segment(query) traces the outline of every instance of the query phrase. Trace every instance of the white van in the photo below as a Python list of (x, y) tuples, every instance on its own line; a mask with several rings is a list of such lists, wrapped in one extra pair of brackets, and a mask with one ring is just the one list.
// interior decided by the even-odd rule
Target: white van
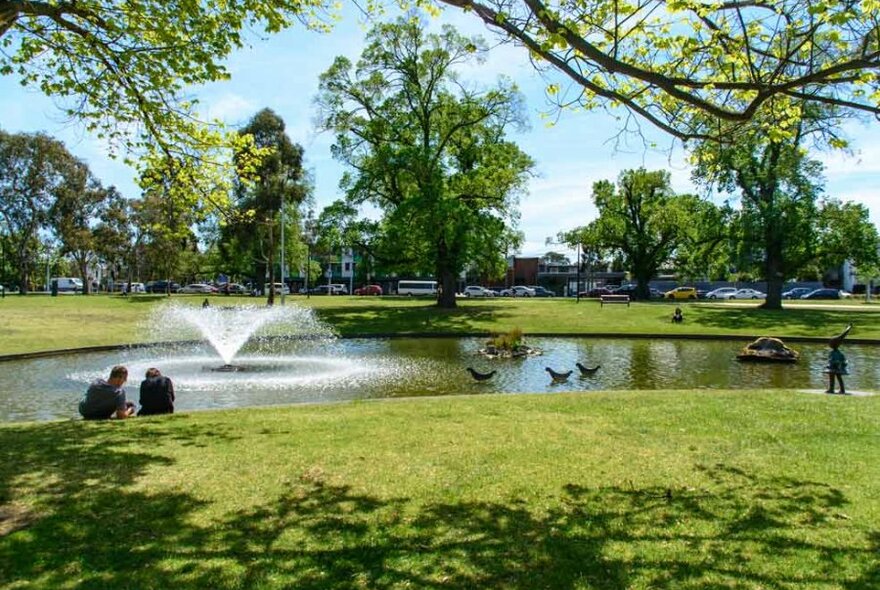
[(437, 281), (426, 281), (402, 280), (398, 282), (397, 293), (399, 295), (415, 296), (420, 295), (437, 295)]
[(57, 277), (51, 279), (50, 290), (61, 292), (83, 292), (83, 283), (81, 279), (73, 277)]

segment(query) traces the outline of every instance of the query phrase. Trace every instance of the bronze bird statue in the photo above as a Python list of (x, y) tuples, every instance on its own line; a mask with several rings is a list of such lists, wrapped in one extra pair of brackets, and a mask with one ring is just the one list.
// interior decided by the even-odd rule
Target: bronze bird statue
[(549, 374), (554, 382), (566, 382), (572, 373), (572, 370), (563, 373), (557, 372), (547, 366), (545, 369)]
[(594, 367), (589, 367), (585, 366), (579, 362), (576, 362), (576, 365), (580, 372), (583, 376), (591, 375), (597, 372), (601, 365), (597, 365)]
[(487, 373), (481, 373), (477, 371), (470, 367), (467, 367), (467, 371), (470, 373), (474, 380), (479, 381), (485, 381), (491, 378), (495, 375), (497, 371), (493, 370)]

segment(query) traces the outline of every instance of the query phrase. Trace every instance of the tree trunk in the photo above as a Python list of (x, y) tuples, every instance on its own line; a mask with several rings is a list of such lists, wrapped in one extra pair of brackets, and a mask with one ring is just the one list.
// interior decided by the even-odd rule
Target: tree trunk
[(83, 283), (83, 295), (89, 295), (91, 292), (91, 282), (87, 275), (87, 265), (84, 261), (77, 264), (80, 275), (80, 277)]
[(29, 290), (29, 274), (27, 266), (23, 266), (20, 271), (19, 276), (19, 294), (23, 295), (27, 294)]
[(457, 307), (456, 298), (456, 276), (450, 269), (443, 269), (440, 275), (440, 291), (438, 294), (437, 306), (441, 308), (451, 309)]
[(779, 310), (782, 309), (782, 288), (785, 277), (782, 271), (784, 260), (782, 243), (778, 237), (768, 235), (765, 239), (766, 246), (765, 271), (765, 278), (767, 282), (767, 287), (766, 300), (760, 307), (767, 309)]
[(274, 267), (274, 238), (273, 227), (271, 223), (269, 223), (269, 246), (267, 258), (268, 259), (269, 283), (269, 290), (267, 300), (267, 306), (274, 306), (274, 286), (275, 282)]
[(651, 273), (645, 273), (639, 272), (636, 276), (636, 285), (635, 298), (639, 300), (646, 300), (650, 299), (650, 289), (649, 284), (651, 277)]
[(782, 291), (784, 280), (784, 276), (780, 269), (782, 262), (782, 257), (781, 252), (773, 252), (768, 250), (767, 255), (766, 273), (767, 289), (766, 300), (760, 307), (767, 309), (779, 310), (782, 309)]
[(437, 272), (439, 283), (439, 291), (437, 301), (437, 307), (448, 309), (452, 309), (457, 307), (455, 296), (456, 276), (449, 262), (449, 250), (445, 243), (441, 241), (438, 247), (438, 268)]

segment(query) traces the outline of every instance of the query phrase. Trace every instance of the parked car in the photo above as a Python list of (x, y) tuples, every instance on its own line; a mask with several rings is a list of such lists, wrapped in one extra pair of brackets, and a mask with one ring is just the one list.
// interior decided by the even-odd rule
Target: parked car
[(693, 287), (678, 287), (664, 293), (664, 297), (668, 299), (697, 299), (697, 290)]
[(146, 288), (144, 283), (138, 282), (134, 282), (130, 283), (122, 283), (120, 290), (123, 293), (146, 293)]
[(808, 294), (816, 289), (811, 288), (801, 287), (797, 287), (789, 290), (785, 291), (781, 295), (783, 299), (800, 299), (804, 295)]
[(192, 294), (196, 293), (203, 294), (211, 294), (215, 292), (215, 288), (210, 285), (202, 283), (196, 283), (194, 284), (189, 284), (179, 289), (178, 293), (188, 294)]
[(801, 296), (800, 299), (808, 300), (813, 299), (840, 299), (843, 292), (837, 289), (829, 288), (822, 288), (813, 290), (806, 294)]
[(529, 287), (523, 286), (514, 286), (510, 288), (503, 290), (501, 293), (502, 296), (520, 297), (535, 297), (535, 291)]
[(365, 296), (374, 295), (379, 296), (383, 295), (383, 288), (379, 285), (372, 284), (370, 285), (365, 285), (361, 287), (354, 290), (354, 295)]
[[(289, 295), (290, 291), (289, 286), (280, 282), (276, 282), (272, 284), (271, 283), (274, 294), (280, 294)], [(270, 287), (270, 283), (264, 283), (264, 293), (268, 294)]]
[(346, 295), (348, 290), (344, 290), (343, 285), (339, 284), (329, 284), (331, 285), (323, 284), (325, 285), (320, 285), (310, 290), (310, 294), (321, 295)]
[(528, 287), (528, 288), (532, 289), (535, 293), (534, 297), (554, 297), (555, 293), (549, 290), (542, 286), (533, 285)]
[(736, 291), (736, 292), (729, 296), (729, 299), (766, 299), (766, 294), (760, 291), (754, 289), (748, 288), (744, 288)]
[(613, 293), (613, 291), (606, 287), (596, 287), (587, 291), (583, 291), (578, 293), (578, 297), (591, 298), (598, 298), (604, 295), (609, 295)]
[(168, 292), (175, 293), (179, 292), (180, 288), (179, 284), (173, 281), (161, 280), (149, 282), (144, 286), (148, 293), (164, 293)]
[(706, 299), (728, 299), (732, 295), (738, 291), (738, 289), (734, 287), (722, 287), (709, 291), (706, 295)]
[(243, 285), (236, 283), (223, 283), (218, 286), (217, 290), (219, 293), (240, 294), (246, 294), (250, 292), (249, 288)]
[(466, 297), (494, 297), (495, 293), (492, 291), (481, 286), (466, 286), (462, 293)]

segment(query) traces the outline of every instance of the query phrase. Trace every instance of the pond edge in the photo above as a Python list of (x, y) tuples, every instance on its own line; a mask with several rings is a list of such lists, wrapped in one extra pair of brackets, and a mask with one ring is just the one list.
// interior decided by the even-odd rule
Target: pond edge
[[(766, 335), (718, 334), (674, 334), (593, 332), (589, 333), (537, 333), (528, 333), (527, 337), (546, 338), (599, 338), (632, 339), (687, 340), (702, 340), (711, 341), (730, 340), (751, 341)], [(14, 354), (0, 355), (0, 362), (36, 359), (92, 352), (104, 352), (118, 350), (146, 348), (171, 344), (194, 344), (202, 341), (195, 340), (191, 341), (171, 341), (93, 346)], [(491, 332), (476, 332), (454, 333), (443, 332), (431, 333), (407, 333), (383, 333), (349, 334), (337, 336), (341, 339), (391, 339), (402, 338), (429, 339), (452, 338), (480, 338), (493, 336)], [(816, 344), (827, 343), (830, 337), (792, 336), (778, 337), (788, 342), (812, 343)], [(855, 338), (846, 339), (847, 344), (880, 345), (880, 339)]]

